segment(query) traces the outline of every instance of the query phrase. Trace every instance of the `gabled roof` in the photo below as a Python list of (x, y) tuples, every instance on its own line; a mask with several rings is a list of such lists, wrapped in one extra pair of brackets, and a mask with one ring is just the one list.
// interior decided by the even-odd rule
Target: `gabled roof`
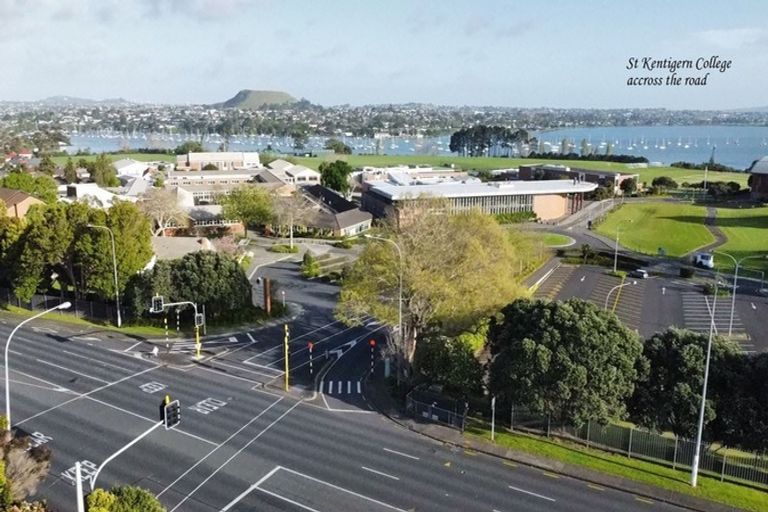
[(20, 203), (28, 198), (32, 197), (31, 195), (19, 190), (13, 189), (4, 188), (0, 188), (0, 200), (2, 200), (6, 207), (11, 207), (15, 205)]
[(318, 200), (335, 213), (340, 213), (352, 210), (357, 209), (357, 205), (349, 201), (335, 192), (321, 185), (310, 185), (303, 187), (303, 190)]
[(768, 174), (768, 156), (766, 156), (754, 162), (752, 166), (747, 170), (753, 174)]

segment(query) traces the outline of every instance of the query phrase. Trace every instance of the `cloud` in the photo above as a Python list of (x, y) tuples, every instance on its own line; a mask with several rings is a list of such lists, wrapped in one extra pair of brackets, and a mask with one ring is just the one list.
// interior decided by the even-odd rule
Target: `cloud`
[(696, 38), (703, 42), (720, 48), (726, 50), (735, 50), (746, 49), (752, 47), (764, 47), (768, 46), (768, 30), (757, 28), (735, 28), (733, 29), (723, 29), (709, 30), (696, 33)]

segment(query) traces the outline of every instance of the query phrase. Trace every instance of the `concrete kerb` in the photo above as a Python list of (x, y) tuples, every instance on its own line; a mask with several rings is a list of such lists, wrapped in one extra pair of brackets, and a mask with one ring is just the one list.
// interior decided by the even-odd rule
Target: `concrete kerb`
[[(461, 434), (463, 442), (458, 442), (437, 434), (416, 428), (415, 422), (409, 419), (403, 420), (392, 415), (378, 404), (376, 400), (367, 395), (368, 385), (363, 390), (363, 398), (378, 412), (400, 427), (421, 435), (433, 441), (465, 450), (469, 449), (502, 460), (506, 460), (532, 468), (554, 473), (587, 483), (631, 494), (640, 497), (698, 512), (738, 512), (742, 509), (679, 493), (639, 482), (633, 482), (623, 478), (600, 473), (590, 469), (575, 467), (579, 471), (569, 470), (569, 464), (553, 461), (549, 463), (536, 459), (533, 455), (518, 453), (480, 439), (472, 440)], [(485, 445), (504, 450), (503, 454), (489, 449)], [(436, 429), (444, 428), (456, 435), (455, 430), (428, 424)]]

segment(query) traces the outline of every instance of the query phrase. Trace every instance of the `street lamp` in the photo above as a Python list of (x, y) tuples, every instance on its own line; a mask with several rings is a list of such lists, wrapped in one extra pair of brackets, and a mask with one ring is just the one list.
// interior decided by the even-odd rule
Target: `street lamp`
[(110, 228), (106, 226), (94, 225), (89, 223), (86, 227), (97, 229), (104, 229), (108, 231), (110, 235), (112, 250), (113, 268), (114, 274), (115, 296), (117, 315), (117, 327), (121, 327), (121, 316), (119, 298), (118, 282), (117, 271), (116, 256), (114, 236), (113, 232)]
[(711, 319), (708, 339), (704, 378), (701, 403), (699, 414), (696, 443), (693, 459), (691, 477), (691, 486), (696, 488), (699, 468), (699, 464), (703, 427), (709, 369), (710, 364), (711, 348), (713, 339), (715, 323), (715, 312), (718, 293), (718, 287), (719, 279), (715, 278), (715, 284), (713, 305), (711, 311)]
[(751, 259), (763, 259), (768, 258), (768, 255), (753, 255), (744, 257), (738, 260), (733, 256), (727, 253), (715, 250), (713, 253), (728, 257), (734, 262), (735, 268), (733, 281), (732, 294), (731, 308), (728, 333), (729, 338), (731, 336), (734, 316), (736, 292), (737, 288), (738, 272), (742, 262)]
[(617, 285), (610, 289), (606, 296), (604, 307), (604, 310), (607, 310), (609, 299), (612, 292), (616, 290), (625, 286), (632, 285), (636, 285), (638, 281), (633, 281)]
[(618, 252), (619, 234), (621, 227), (621, 222), (627, 222), (631, 223), (633, 219), (623, 219), (625, 220), (620, 220), (617, 226), (616, 233), (615, 244), (614, 257), (614, 261), (613, 272), (616, 273), (617, 271), (617, 260)]
[(11, 422), (10, 396), (9, 375), (9, 347), (12, 339), (17, 330), (27, 323), (46, 314), (58, 310), (67, 309), (72, 306), (68, 300), (54, 307), (34, 315), (31, 317), (20, 322), (11, 332), (7, 340), (4, 353), (5, 373), (5, 399), (7, 426), (7, 431), (10, 432), (12, 423)]
[(398, 318), (400, 342), (402, 346), (403, 340), (403, 320), (402, 313), (403, 291), (403, 271), (404, 265), (403, 254), (400, 247), (397, 243), (390, 239), (368, 234), (365, 234), (364, 237), (370, 239), (374, 239), (390, 243), (396, 248), (398, 253), (400, 262), (399, 275), (399, 285)]

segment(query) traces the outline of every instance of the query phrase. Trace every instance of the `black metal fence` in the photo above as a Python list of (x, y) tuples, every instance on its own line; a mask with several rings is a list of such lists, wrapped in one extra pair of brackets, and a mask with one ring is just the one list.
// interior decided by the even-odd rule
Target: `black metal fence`
[[(54, 307), (60, 303), (66, 301), (72, 302), (72, 307), (67, 310), (67, 314), (73, 314), (78, 317), (82, 317), (94, 320), (105, 321), (114, 321), (116, 316), (115, 302), (92, 301), (72, 298), (66, 294), (55, 295), (49, 294), (35, 294), (29, 302), (22, 301), (15, 297), (12, 290), (0, 287), (0, 304), (14, 306), (32, 311), (43, 311)], [(121, 307), (121, 312), (124, 319), (126, 318), (125, 311)], [(61, 309), (60, 314), (65, 314)]]

